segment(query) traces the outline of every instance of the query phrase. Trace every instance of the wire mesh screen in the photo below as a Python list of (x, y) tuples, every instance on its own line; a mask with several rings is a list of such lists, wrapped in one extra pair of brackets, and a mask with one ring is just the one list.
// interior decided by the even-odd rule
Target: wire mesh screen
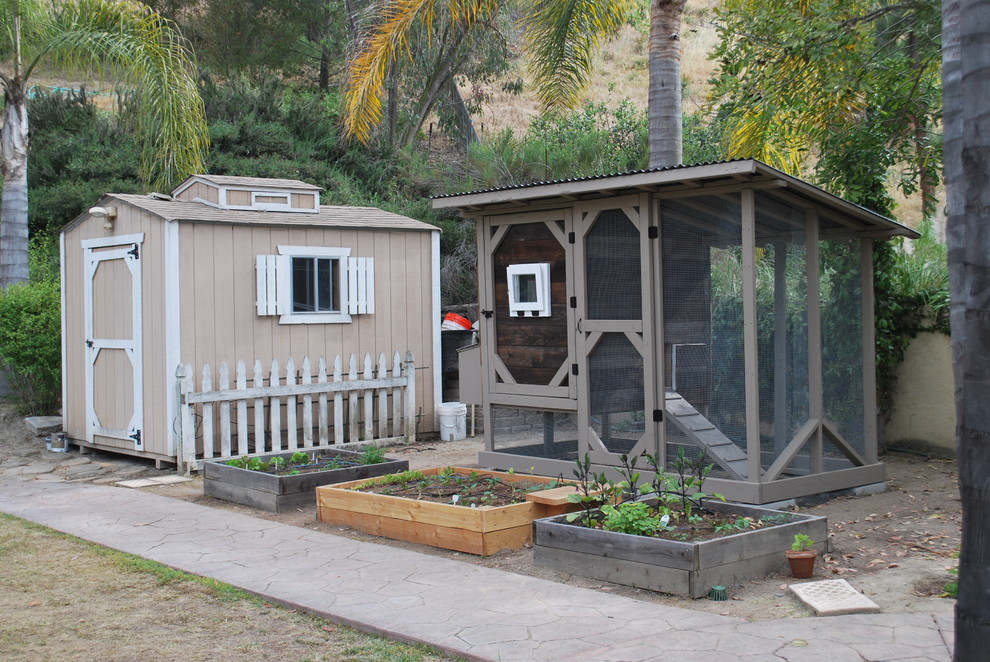
[(702, 448), (710, 460), (723, 469), (728, 462), (727, 455), (714, 450), (719, 446), (730, 446), (737, 452), (745, 447), (745, 404), (743, 336), (743, 290), (741, 214), (738, 194), (663, 201), (661, 208), (661, 233), (663, 244), (664, 364), (667, 415), (665, 426), (667, 458), (676, 457), (679, 448), (695, 458)]
[(572, 460), (578, 457), (577, 434), (577, 419), (575, 413), (499, 406), (493, 406), (493, 424), (494, 452), (533, 457)]
[(620, 208), (601, 212), (586, 237), (587, 314), (589, 319), (608, 320), (639, 320), (642, 316), (640, 234), (637, 228)]
[(804, 212), (781, 203), (764, 194), (756, 194), (756, 235), (758, 247), (755, 262), (757, 317), (758, 369), (762, 464), (765, 468), (774, 462), (809, 417), (808, 370), (808, 322), (806, 238)]
[[(863, 348), (862, 287), (859, 239), (834, 239), (821, 242), (822, 351), (824, 417), (845, 440), (861, 453), (865, 453), (863, 380), (864, 374)], [(838, 458), (838, 452), (834, 445), (827, 441), (825, 446), (826, 454), (831, 458)]]
[(624, 333), (607, 333), (602, 337), (589, 355), (589, 378), (591, 427), (602, 441), (608, 451), (616, 453), (628, 453), (645, 432), (645, 406), (643, 358)]

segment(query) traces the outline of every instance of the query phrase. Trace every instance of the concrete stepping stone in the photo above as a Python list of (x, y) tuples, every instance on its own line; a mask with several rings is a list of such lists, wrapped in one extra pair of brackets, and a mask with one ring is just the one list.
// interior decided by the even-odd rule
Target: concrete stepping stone
[(62, 430), (62, 417), (58, 416), (33, 416), (25, 419), (25, 423), (29, 430), (37, 436), (42, 436), (58, 432)]
[(192, 478), (178, 475), (168, 475), (159, 477), (134, 479), (119, 481), (116, 484), (123, 487), (136, 488), (148, 487), (171, 484), (186, 482), (193, 480)]
[(822, 616), (861, 613), (875, 613), (880, 611), (880, 607), (853, 587), (845, 579), (839, 579), (789, 585), (790, 589), (797, 597), (814, 610), (817, 614)]

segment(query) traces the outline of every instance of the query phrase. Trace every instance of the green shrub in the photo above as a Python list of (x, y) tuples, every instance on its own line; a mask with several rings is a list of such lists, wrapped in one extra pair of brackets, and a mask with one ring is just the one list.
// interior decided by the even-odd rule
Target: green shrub
[(0, 296), (0, 362), (25, 413), (36, 414), (52, 414), (58, 411), (61, 395), (61, 333), (60, 294), (58, 281), (34, 282), (12, 286)]

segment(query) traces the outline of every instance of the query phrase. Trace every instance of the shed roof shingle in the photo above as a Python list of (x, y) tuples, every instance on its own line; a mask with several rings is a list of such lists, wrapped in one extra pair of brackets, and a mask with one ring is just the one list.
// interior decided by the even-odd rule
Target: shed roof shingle
[(435, 226), (404, 216), (372, 207), (330, 206), (321, 206), (319, 213), (280, 212), (220, 209), (198, 202), (156, 199), (148, 196), (131, 194), (108, 194), (106, 196), (145, 210), (168, 221), (194, 221), (227, 224), (336, 227), (341, 228), (367, 228), (426, 231), (437, 230)]
[(220, 186), (234, 186), (280, 188), (290, 188), (312, 190), (322, 190), (318, 186), (298, 180), (233, 176), (227, 176), (204, 174), (195, 174), (177, 187), (176, 191), (185, 187), (189, 180), (198, 179)]

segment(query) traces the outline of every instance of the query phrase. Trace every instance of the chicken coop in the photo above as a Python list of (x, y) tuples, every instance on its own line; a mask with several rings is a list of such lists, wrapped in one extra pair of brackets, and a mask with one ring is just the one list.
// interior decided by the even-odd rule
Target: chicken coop
[(481, 465), (571, 477), (575, 459), (588, 455), (598, 468), (618, 467), (623, 455), (658, 454), (667, 467), (681, 454), (715, 464), (705, 488), (737, 501), (759, 504), (885, 482), (885, 468), (878, 460), (874, 349), (873, 242), (897, 237), (918, 237), (915, 231), (752, 159), (515, 186), (439, 196), (433, 207), (457, 210), (477, 223), (481, 345), (460, 357), (477, 373), (486, 428)]

